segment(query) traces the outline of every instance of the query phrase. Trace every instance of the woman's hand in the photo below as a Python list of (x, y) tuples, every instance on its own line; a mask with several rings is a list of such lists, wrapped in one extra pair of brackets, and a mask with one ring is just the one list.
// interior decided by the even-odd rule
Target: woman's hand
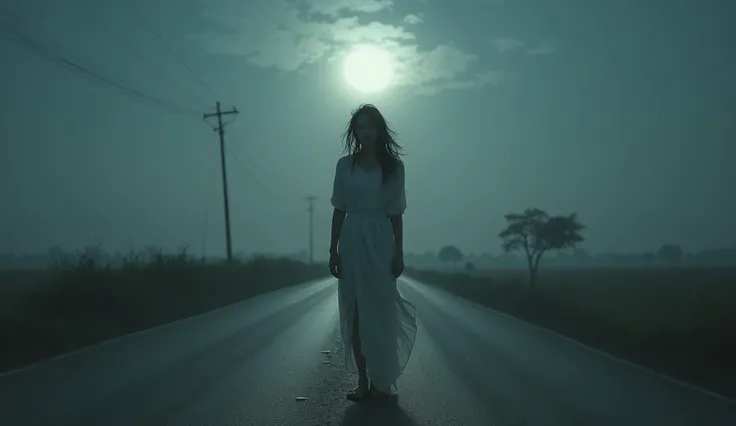
[(395, 278), (397, 278), (402, 274), (404, 270), (404, 266), (403, 251), (396, 250), (392, 261), (391, 268), (392, 273)]
[(330, 273), (336, 278), (340, 279), (342, 278), (341, 261), (339, 254), (335, 251), (330, 253), (329, 264)]

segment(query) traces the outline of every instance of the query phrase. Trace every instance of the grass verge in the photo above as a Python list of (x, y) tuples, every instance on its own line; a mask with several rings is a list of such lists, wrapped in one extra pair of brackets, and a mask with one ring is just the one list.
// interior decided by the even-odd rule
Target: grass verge
[(0, 373), (102, 341), (198, 314), (261, 294), (326, 276), (326, 265), (311, 265), (288, 259), (274, 259), (258, 258), (248, 262), (210, 264), (190, 257), (183, 253), (172, 255), (157, 253), (147, 262), (127, 258), (121, 268), (113, 268), (83, 255), (73, 266), (66, 265), (55, 271), (53, 281), (24, 292), (15, 291), (19, 296), (0, 311)]
[(523, 271), (513, 276), (507, 272), (466, 274), (409, 269), (406, 273), (410, 277), (441, 288), (451, 293), (562, 334), (595, 348), (686, 382), (697, 385), (736, 400), (736, 269), (642, 270), (633, 269), (569, 271), (542, 271), (537, 292), (531, 293), (524, 284)]

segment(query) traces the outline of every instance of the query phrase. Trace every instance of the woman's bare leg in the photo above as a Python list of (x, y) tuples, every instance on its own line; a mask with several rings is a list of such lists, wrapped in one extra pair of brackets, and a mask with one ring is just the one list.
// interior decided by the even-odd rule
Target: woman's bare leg
[(361, 351), (361, 342), (359, 332), (359, 317), (357, 301), (355, 302), (354, 315), (352, 339), (352, 343), (353, 351), (359, 375), (359, 381), (358, 388), (354, 389), (356, 393), (362, 393), (368, 390), (368, 379), (366, 367), (366, 360)]
[(352, 346), (355, 359), (359, 374), (359, 382), (358, 387), (351, 392), (351, 396), (361, 398), (363, 393), (368, 392), (375, 397), (381, 397), (389, 395), (386, 391), (377, 388), (372, 384), (369, 385), (366, 366), (366, 357), (362, 354), (359, 330), (359, 316), (357, 302), (355, 304), (352, 339)]

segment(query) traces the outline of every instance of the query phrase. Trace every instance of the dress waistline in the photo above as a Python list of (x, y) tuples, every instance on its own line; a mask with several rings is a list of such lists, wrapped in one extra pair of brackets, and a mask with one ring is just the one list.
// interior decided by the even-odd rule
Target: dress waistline
[(375, 221), (387, 221), (389, 216), (385, 214), (375, 213), (355, 213), (347, 212), (347, 218), (353, 217), (353, 218), (357, 219)]

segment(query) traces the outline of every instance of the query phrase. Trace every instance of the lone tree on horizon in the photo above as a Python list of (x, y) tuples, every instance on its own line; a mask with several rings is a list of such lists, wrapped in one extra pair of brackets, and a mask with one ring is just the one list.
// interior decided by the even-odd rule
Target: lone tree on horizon
[(575, 247), (578, 243), (584, 240), (580, 233), (586, 227), (579, 222), (576, 213), (565, 216), (549, 216), (545, 211), (535, 208), (527, 209), (522, 213), (511, 213), (504, 216), (508, 223), (506, 228), (498, 234), (503, 241), (502, 248), (507, 252), (523, 249), (527, 257), (529, 272), (529, 283), (531, 291), (536, 289), (536, 281), (539, 262), (543, 254), (548, 251)]
[(671, 244), (663, 244), (657, 252), (657, 257), (669, 266), (675, 266), (682, 260), (684, 253), (683, 249), (679, 245)]
[(463, 260), (464, 256), (462, 252), (455, 246), (451, 245), (448, 245), (441, 248), (437, 255), (440, 260), (445, 263), (451, 263), (455, 265)]

